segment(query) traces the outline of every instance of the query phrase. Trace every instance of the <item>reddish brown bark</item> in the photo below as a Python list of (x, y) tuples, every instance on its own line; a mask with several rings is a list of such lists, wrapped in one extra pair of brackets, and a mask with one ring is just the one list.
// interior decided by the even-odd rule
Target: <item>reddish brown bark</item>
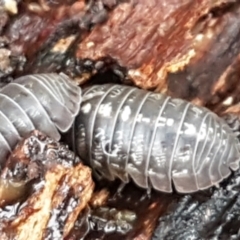
[(48, 138), (40, 133), (35, 131), (31, 136), (20, 143), (10, 157), (2, 173), (0, 181), (0, 201), (1, 205), (0, 212), (0, 231), (1, 239), (17, 239), (21, 240), (34, 239), (52, 239), (55, 235), (62, 239), (68, 236), (79, 214), (86, 206), (91, 197), (94, 188), (94, 184), (91, 177), (91, 170), (87, 167), (83, 166), (66, 147)]
[[(188, 99), (194, 101), (199, 104), (211, 106), (211, 102), (215, 101), (222, 103), (223, 99), (216, 100), (215, 96), (218, 92), (216, 87), (221, 79), (226, 78), (226, 71), (237, 58), (240, 51), (240, 43), (238, 40), (240, 36), (240, 4), (236, 1), (167, 1), (145, 1), (144, 0), (131, 3), (120, 4), (110, 15), (109, 20), (105, 24), (95, 27), (91, 33), (79, 44), (77, 54), (78, 58), (88, 58), (96, 60), (107, 56), (112, 58), (121, 66), (126, 68), (126, 75), (133, 80), (135, 84), (143, 88), (151, 89), (155, 89), (160, 92), (165, 92), (173, 96)], [(228, 84), (228, 88), (234, 89), (236, 85)]]
[[(62, 71), (72, 76), (80, 83), (90, 80), (97, 82), (106, 82), (98, 77), (109, 70), (111, 78), (116, 75), (125, 83), (132, 83), (138, 86), (190, 100), (200, 105), (205, 105), (219, 114), (230, 113), (240, 116), (240, 109), (239, 105), (240, 95), (239, 81), (240, 77), (240, 5), (238, 0), (219, 0), (215, 1), (207, 0), (157, 1), (151, 0), (128, 1), (106, 0), (92, 1), (92, 5), (82, 0), (57, 2), (45, 1), (34, 2), (28, 1), (21, 1), (18, 6), (18, 14), (7, 14), (6, 9), (0, 7), (0, 79), (7, 81), (11, 78), (28, 73), (41, 72), (57, 72)], [(124, 237), (131, 239), (150, 239), (152, 231), (154, 230), (157, 218), (166, 211), (168, 204), (174, 201), (177, 197), (158, 194), (154, 194), (150, 200), (138, 201), (144, 192), (136, 190), (136, 186), (131, 186), (114, 202), (109, 201), (115, 191), (109, 193), (103, 192), (91, 201), (93, 208), (104, 207), (115, 208), (119, 211), (126, 208), (137, 214), (137, 220), (133, 225), (133, 229)], [(46, 179), (53, 184), (49, 190), (53, 197), (60, 178), (72, 176), (72, 181), (80, 177), (77, 173), (83, 166), (66, 169), (58, 165), (58, 172), (46, 172)], [(23, 208), (23, 215), (8, 223), (16, 233), (31, 223), (25, 218), (29, 213), (27, 208)], [(86, 239), (108, 239), (112, 237), (122, 239), (122, 234), (106, 234), (102, 232), (91, 231)], [(44, 198), (49, 196), (38, 192), (26, 201), (34, 207), (36, 202), (42, 203)], [(36, 220), (40, 230), (45, 223), (40, 222), (42, 211), (32, 214), (29, 220)], [(68, 239), (74, 239), (78, 234), (78, 220), (75, 224)], [(14, 193), (20, 197), (23, 190), (21, 185)], [(71, 225), (66, 225), (66, 234), (70, 232)], [(12, 200), (15, 195), (9, 194), (8, 201)], [(82, 183), (78, 182), (66, 182), (71, 185)], [(8, 234), (5, 228), (1, 233)], [(86, 217), (79, 216), (80, 221)], [(92, 76), (97, 77), (92, 80)]]

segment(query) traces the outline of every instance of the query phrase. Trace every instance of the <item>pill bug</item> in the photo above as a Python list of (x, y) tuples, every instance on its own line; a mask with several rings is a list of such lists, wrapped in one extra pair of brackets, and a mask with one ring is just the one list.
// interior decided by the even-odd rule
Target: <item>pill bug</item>
[(153, 189), (164, 192), (171, 192), (174, 188), (177, 192), (188, 193), (205, 189), (217, 184), (231, 174), (231, 170), (237, 170), (239, 166), (240, 152), (238, 140), (226, 123), (214, 113), (203, 107), (196, 106), (186, 101), (128, 86), (108, 84), (87, 87), (83, 92), (82, 106), (75, 122), (75, 133), (76, 149), (80, 157), (92, 167), (95, 176), (113, 180), (117, 178), (124, 182), (128, 182), (130, 178), (139, 186), (146, 189)]
[(32, 130), (37, 129), (48, 135), (55, 140), (59, 140), (61, 136), (59, 132), (66, 132), (72, 125), (79, 111), (81, 99), (81, 89), (76, 85), (65, 75), (61, 73), (62, 74), (49, 73), (51, 74), (37, 74), (29, 75), (18, 78), (4, 87), (0, 91), (0, 147), (0, 169), (4, 164), (6, 157), (14, 148), (20, 139), (26, 137)]

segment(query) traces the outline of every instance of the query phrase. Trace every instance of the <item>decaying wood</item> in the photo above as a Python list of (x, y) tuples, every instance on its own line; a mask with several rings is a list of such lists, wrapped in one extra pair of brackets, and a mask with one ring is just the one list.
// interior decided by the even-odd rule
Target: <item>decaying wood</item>
[[(114, 184), (107, 187), (111, 190), (101, 189), (100, 191), (96, 190), (90, 202), (91, 206), (90, 222), (92, 222), (92, 229), (86, 237), (85, 240), (104, 239), (114, 239), (119, 240), (123, 239), (130, 240), (146, 240), (150, 240), (160, 215), (166, 212), (168, 205), (173, 201), (177, 199), (175, 195), (162, 194), (154, 192), (151, 194), (151, 198), (148, 198), (145, 191), (138, 188), (132, 184), (127, 185), (120, 196), (115, 193), (118, 185)], [(118, 218), (118, 221), (115, 221), (115, 224), (120, 227), (111, 231), (107, 229), (107, 224), (111, 223), (113, 224), (114, 217), (109, 218), (102, 209), (106, 209), (106, 212), (116, 211), (118, 216), (123, 216)], [(125, 229), (128, 225), (129, 229), (125, 234), (119, 229), (123, 224)], [(134, 214), (134, 220), (130, 221), (127, 220), (130, 213), (131, 219)], [(98, 214), (101, 210), (103, 214)]]
[[(80, 0), (66, 2), (60, 1), (54, 4), (47, 1), (32, 2), (24, 1), (19, 4), (19, 13), (11, 17), (6, 25), (6, 17), (2, 20), (4, 27), (2, 33), (10, 42), (7, 48), (15, 60), (12, 64), (18, 75), (28, 72), (37, 72), (64, 71), (81, 83), (86, 81), (93, 75), (109, 68), (123, 80), (128, 80), (141, 87), (167, 93), (173, 96), (187, 99), (201, 105), (205, 105), (219, 113), (226, 110), (230, 104), (236, 104), (240, 99), (240, 94), (236, 89), (239, 72), (236, 68), (240, 52), (240, 44), (238, 40), (240, 36), (240, 3), (236, 0), (225, 0), (211, 1), (207, 0), (195, 1), (191, 0), (185, 1), (116, 1), (109, 0), (101, 1), (87, 1)], [(27, 58), (27, 64), (22, 68), (23, 56)]]
[[(80, 84), (93, 82), (118, 81), (124, 83), (131, 83), (143, 88), (166, 93), (176, 97), (187, 99), (199, 105), (205, 105), (217, 113), (222, 115), (231, 113), (240, 117), (240, 89), (239, 85), (240, 73), (240, 3), (236, 0), (210, 0), (154, 1), (142, 0), (136, 1), (106, 0), (86, 1), (82, 0), (54, 1), (41, 0), (37, 1), (11, 1), (12, 5), (4, 5), (5, 1), (0, 1), (0, 75), (1, 83), (7, 83), (17, 76), (29, 73), (62, 71), (75, 78)], [(65, 178), (65, 184), (76, 186), (83, 183), (74, 181), (80, 177), (78, 172), (85, 168), (81, 164), (70, 168), (66, 168), (60, 164), (54, 170), (45, 172), (45, 181), (52, 182), (51, 186), (46, 185), (41, 192), (38, 188), (25, 202), (35, 209), (37, 202), (40, 210), (31, 212), (27, 206), (23, 205), (19, 216), (13, 220), (4, 218), (7, 210), (0, 212), (2, 224), (1, 232), (8, 239), (10, 232), (6, 230), (10, 228), (13, 234), (23, 233), (28, 223), (31, 227), (34, 221), (39, 225), (37, 230), (40, 235), (48, 233), (39, 230), (50, 221), (43, 212), (55, 207), (57, 209), (60, 204), (57, 199), (67, 202), (67, 197), (59, 194), (56, 189), (57, 184), (63, 183), (59, 180)], [(150, 239), (155, 227), (157, 218), (167, 210), (168, 205), (181, 197), (158, 194), (154, 194), (150, 200), (139, 201), (143, 193), (137, 190), (135, 186), (130, 185), (128, 189), (115, 201), (109, 201), (115, 193), (96, 192), (91, 202), (92, 208), (90, 215), (94, 216), (95, 210), (102, 207), (133, 211), (137, 217), (137, 221), (133, 223), (133, 229), (126, 235), (124, 239)], [(78, 219), (70, 225), (54, 220), (55, 224), (60, 224), (67, 239), (77, 239), (88, 228), (85, 226), (88, 213), (81, 212)], [(21, 198), (23, 193), (27, 194), (25, 182), (19, 182), (14, 185), (2, 180), (0, 192), (5, 194), (5, 201), (12, 202), (14, 197)], [(122, 234), (91, 230), (85, 239), (112, 239), (123, 239)], [(43, 207), (44, 196), (52, 196), (54, 201)], [(74, 220), (80, 211), (80, 207), (75, 209), (71, 215)], [(182, 218), (180, 214), (169, 223), (173, 229), (176, 220)], [(206, 203), (212, 203), (216, 200), (214, 196), (207, 199)], [(84, 185), (90, 193), (92, 184)], [(190, 197), (190, 202), (194, 207), (195, 199)], [(233, 207), (239, 202), (233, 199)], [(88, 179), (83, 173), (83, 182)], [(81, 195), (81, 200), (85, 204), (88, 200), (84, 200)], [(220, 196), (227, 196), (223, 190)], [(6, 188), (11, 190), (6, 196)], [(205, 206), (198, 202), (201, 209)], [(85, 227), (78, 230), (82, 223)], [(195, 213), (189, 213), (193, 218)], [(225, 217), (222, 221), (228, 223)], [(16, 217), (17, 210), (13, 213)], [(47, 190), (51, 193), (45, 194)], [(17, 202), (14, 206), (17, 209)], [(177, 209), (181, 210), (178, 204)]]
[[(90, 199), (94, 188), (94, 184), (91, 177), (91, 170), (83, 165), (75, 155), (64, 146), (56, 142), (36, 131), (34, 131), (32, 135), (20, 143), (7, 161), (6, 166), (1, 175), (1, 182), (9, 182), (10, 187), (7, 185), (0, 185), (0, 196), (1, 200), (0, 217), (0, 231), (1, 239), (17, 239), (21, 240), (34, 239), (61, 239), (66, 238), (74, 225), (75, 221)], [(12, 191), (11, 197), (6, 198), (5, 192)], [(23, 193), (20, 197), (20, 189)]]
[[(240, 43), (238, 40), (240, 36), (240, 5), (238, 1), (209, 1), (205, 0), (197, 1), (142, 1), (121, 4), (110, 14), (109, 19), (105, 24), (96, 26), (93, 30), (79, 45), (77, 51), (78, 58), (88, 58), (96, 60), (109, 56), (113, 59), (121, 66), (126, 68), (126, 76), (133, 80), (135, 84), (141, 87), (167, 93), (173, 96), (188, 99), (202, 105), (211, 105), (212, 102), (218, 103), (225, 100), (229, 92), (223, 91), (223, 86), (221, 86), (221, 96), (225, 97), (216, 99), (215, 95), (219, 95), (219, 85), (224, 81), (227, 86), (233, 91), (237, 85), (231, 85), (227, 84), (229, 80), (227, 72), (232, 63), (236, 60), (240, 52)], [(232, 102), (239, 101), (239, 97), (235, 93)]]

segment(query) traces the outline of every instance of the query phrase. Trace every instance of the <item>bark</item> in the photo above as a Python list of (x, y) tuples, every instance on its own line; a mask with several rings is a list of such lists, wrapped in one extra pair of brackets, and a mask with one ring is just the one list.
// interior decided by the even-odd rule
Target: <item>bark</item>
[[(189, 100), (197, 104), (205, 106), (226, 118), (235, 131), (239, 132), (240, 100), (240, 89), (239, 85), (240, 73), (240, 3), (236, 0), (215, 0), (150, 1), (144, 0), (134, 1), (108, 0), (86, 1), (81, 0), (55, 1), (42, 0), (36, 1), (12, 1), (12, 5), (0, 0), (0, 75), (1, 85), (8, 83), (15, 77), (29, 73), (52, 72), (65, 72), (81, 85), (108, 82), (116, 82), (124, 84), (132, 84), (142, 88), (164, 93)], [(238, 188), (238, 171), (224, 182), (219, 189), (213, 188), (206, 192), (186, 196), (152, 193), (151, 198), (139, 201), (144, 193), (131, 184), (124, 190), (121, 196), (111, 200), (116, 192), (116, 184), (110, 188), (105, 185), (96, 190), (89, 209), (81, 207), (73, 213), (74, 219), (70, 225), (57, 220), (53, 221), (64, 229), (64, 237), (69, 240), (78, 239), (92, 227), (85, 239), (143, 239), (150, 239), (157, 223), (157, 219), (161, 215), (155, 235), (161, 238), (175, 239), (182, 237), (209, 239), (216, 237), (233, 239), (238, 238), (239, 221), (236, 213), (239, 208), (239, 201), (234, 189)], [(51, 195), (43, 194), (47, 189), (34, 192), (24, 201), (34, 208), (39, 203), (51, 196), (53, 200), (48, 209), (60, 209), (58, 198), (67, 204), (72, 201), (67, 197), (57, 195), (56, 186), (63, 177), (71, 179), (65, 183), (72, 186), (82, 184), (81, 181), (72, 183), (80, 176), (76, 173), (85, 169), (81, 164), (67, 169), (59, 164), (55, 170), (45, 172), (45, 182), (52, 182), (52, 187), (47, 188)], [(42, 218), (45, 207), (30, 213), (24, 204), (20, 212), (14, 212), (14, 220), (8, 219), (2, 226), (2, 233), (9, 237), (9, 228), (16, 235), (35, 221), (41, 230), (49, 221), (50, 217)], [(25, 185), (13, 186), (5, 181), (6, 189), (12, 189), (1, 204), (7, 201), (13, 207), (17, 207), (11, 202), (15, 198), (20, 199), (25, 190)], [(47, 236), (51, 239), (52, 225), (49, 232), (39, 231), (40, 234)], [(206, 228), (211, 235), (207, 235)], [(194, 224), (197, 228), (191, 229)], [(206, 226), (211, 226), (210, 231)], [(208, 218), (203, 220), (207, 214)]]
[[(9, 71), (15, 75), (21, 75), (25, 73), (38, 72), (63, 71), (74, 77), (81, 83), (87, 81), (91, 76), (102, 73), (109, 69), (123, 82), (132, 83), (143, 88), (150, 89), (190, 100), (200, 105), (204, 105), (221, 114), (230, 104), (236, 104), (239, 100), (239, 95), (236, 91), (237, 83), (239, 72), (236, 68), (239, 61), (240, 47), (239, 39), (240, 31), (240, 5), (238, 1), (226, 0), (211, 1), (207, 0), (195, 1), (190, 0), (180, 1), (149, 1), (114, 1), (107, 0), (103, 1), (69, 1), (65, 2), (61, 1), (54, 4), (42, 1), (40, 3), (22, 2), (18, 5), (19, 13), (12, 17), (4, 16), (2, 22), (2, 35), (8, 39), (9, 43), (6, 48), (10, 52), (2, 54), (6, 59), (10, 57), (10, 67), (17, 71), (6, 69), (6, 62), (3, 71), (7, 76)], [(23, 66), (25, 57), (28, 63)], [(233, 97), (230, 102), (229, 97)]]
[(1, 205), (0, 212), (0, 231), (1, 239), (17, 239), (21, 240), (34, 239), (66, 239), (74, 225), (78, 216), (86, 206), (91, 197), (94, 188), (94, 184), (91, 177), (91, 170), (83, 165), (67, 147), (58, 143), (38, 132), (34, 131), (30, 137), (22, 141), (16, 148), (6, 163), (6, 166), (1, 175), (0, 182), (0, 201)]

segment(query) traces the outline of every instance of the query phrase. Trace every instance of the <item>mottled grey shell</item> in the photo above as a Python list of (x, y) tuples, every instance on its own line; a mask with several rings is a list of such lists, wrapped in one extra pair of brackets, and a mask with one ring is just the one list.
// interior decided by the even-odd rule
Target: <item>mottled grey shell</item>
[(12, 151), (20, 139), (27, 136), (32, 130), (37, 129), (41, 131), (56, 140), (60, 140), (60, 135), (59, 131), (66, 132), (72, 125), (75, 118), (79, 111), (81, 99), (81, 89), (70, 80), (66, 75), (53, 73), (49, 74), (39, 74), (29, 75), (18, 78), (4, 87), (0, 91), (0, 147), (0, 169), (5, 160), (7, 155)]
[(178, 192), (189, 193), (208, 188), (220, 182), (231, 173), (230, 169), (235, 170), (239, 168), (240, 153), (239, 142), (231, 130), (221, 118), (205, 108), (196, 106), (184, 100), (176, 99), (160, 94), (150, 92), (127, 86), (106, 84), (93, 86), (84, 90), (81, 109), (76, 121), (76, 131), (77, 151), (81, 158), (87, 161), (97, 176), (101, 175), (110, 180), (118, 178), (127, 183), (130, 178), (139, 186), (143, 188), (151, 188), (168, 193), (173, 191), (172, 184)]

